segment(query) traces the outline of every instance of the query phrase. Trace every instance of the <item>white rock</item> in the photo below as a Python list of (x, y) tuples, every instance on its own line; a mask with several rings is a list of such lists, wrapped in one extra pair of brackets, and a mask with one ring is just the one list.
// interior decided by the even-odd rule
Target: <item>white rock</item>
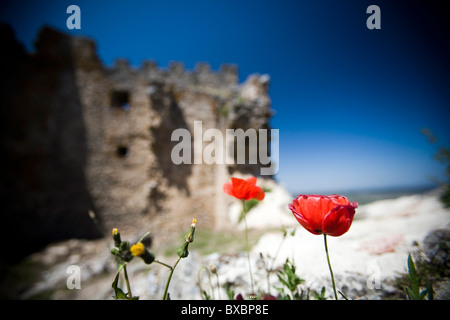
[[(399, 274), (407, 272), (407, 260), (408, 254), (416, 250), (416, 246), (421, 243), (429, 232), (435, 229), (449, 227), (450, 221), (449, 211), (443, 208), (437, 197), (432, 195), (412, 195), (390, 200), (378, 201), (358, 208), (354, 221), (349, 231), (340, 237), (327, 237), (330, 257), (334, 273), (342, 281), (337, 281), (337, 287), (345, 286), (349, 276), (354, 277), (358, 275), (359, 280), (364, 280), (363, 285), (367, 287), (378, 282), (383, 290), (383, 284), (399, 276)], [(299, 275), (306, 280), (306, 285), (314, 286), (315, 282), (321, 282), (320, 286), (328, 283), (322, 283), (323, 279), (330, 279), (328, 266), (324, 249), (323, 236), (313, 235), (300, 226), (294, 236), (286, 238), (277, 256), (276, 263), (281, 264), (288, 258), (294, 259)], [(272, 233), (263, 235), (257, 245), (253, 248), (253, 252), (260, 252), (264, 254), (273, 256), (283, 238), (280, 233)], [(362, 215), (358, 217), (360, 210)]]
[[(263, 186), (271, 190), (265, 194), (265, 198), (246, 215), (248, 229), (277, 229), (284, 227), (295, 226), (297, 223), (287, 205), (292, 201), (292, 196), (285, 188), (271, 180), (261, 182)], [(240, 230), (244, 230), (245, 227), (243, 222), (237, 224), (239, 217), (242, 211), (242, 201), (236, 201), (231, 206), (229, 212), (229, 218)]]

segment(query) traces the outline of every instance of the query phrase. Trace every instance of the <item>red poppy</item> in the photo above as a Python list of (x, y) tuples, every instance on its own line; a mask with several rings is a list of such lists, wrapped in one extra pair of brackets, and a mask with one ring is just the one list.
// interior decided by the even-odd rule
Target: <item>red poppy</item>
[(350, 202), (346, 197), (338, 195), (330, 195), (326, 196), (322, 195), (298, 195), (289, 206), (289, 208), (302, 226), (310, 232), (317, 235), (322, 234), (333, 236), (340, 236), (349, 230), (358, 204), (357, 202)]
[(252, 177), (247, 179), (231, 178), (231, 182), (228, 182), (223, 185), (223, 191), (229, 195), (233, 196), (238, 199), (243, 200), (248, 200), (252, 199), (263, 200), (265, 196), (264, 191), (260, 187), (256, 186), (257, 179), (254, 177)]

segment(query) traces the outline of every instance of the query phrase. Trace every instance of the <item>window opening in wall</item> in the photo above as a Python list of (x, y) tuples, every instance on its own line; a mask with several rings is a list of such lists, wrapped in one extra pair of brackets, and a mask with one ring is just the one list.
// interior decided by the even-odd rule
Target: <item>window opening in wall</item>
[(125, 110), (129, 110), (130, 108), (130, 96), (129, 92), (124, 90), (119, 90), (121, 91), (113, 91), (111, 95), (111, 106), (115, 108), (119, 108)]
[(121, 158), (126, 157), (128, 153), (128, 147), (126, 146), (118, 146), (116, 150), (117, 156)]

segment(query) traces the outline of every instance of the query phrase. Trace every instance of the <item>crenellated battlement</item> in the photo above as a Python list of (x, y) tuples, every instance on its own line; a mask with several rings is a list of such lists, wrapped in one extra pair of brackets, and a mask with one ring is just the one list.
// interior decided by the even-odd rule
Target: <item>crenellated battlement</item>
[(233, 64), (225, 64), (221, 65), (219, 70), (215, 71), (211, 69), (210, 64), (204, 62), (200, 62), (196, 64), (193, 70), (186, 70), (184, 63), (174, 61), (170, 62), (167, 68), (160, 68), (155, 60), (145, 60), (139, 68), (132, 67), (128, 59), (119, 58), (115, 60), (114, 65), (106, 70), (111, 77), (115, 77), (119, 74), (121, 75), (138, 76), (143, 77), (151, 84), (156, 82), (174, 84), (183, 88), (197, 86), (203, 86), (213, 88), (233, 87), (238, 85), (238, 67)]

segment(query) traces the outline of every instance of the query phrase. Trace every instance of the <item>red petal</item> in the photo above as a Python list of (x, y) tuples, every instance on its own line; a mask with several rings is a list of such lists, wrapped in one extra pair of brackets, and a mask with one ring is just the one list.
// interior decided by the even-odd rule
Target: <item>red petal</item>
[(323, 222), (323, 230), (325, 234), (332, 236), (340, 236), (348, 231), (352, 223), (355, 212), (355, 206), (351, 204), (348, 205), (338, 206), (327, 215)]
[(251, 177), (245, 180), (249, 185), (251, 185), (255, 186), (257, 181), (257, 178), (255, 177)]
[(317, 235), (322, 233), (320, 232), (316, 232), (311, 226), (309, 223), (304, 217), (301, 212), (297, 209), (298, 202), (296, 199), (292, 202), (294, 203), (289, 204), (289, 208), (292, 212), (299, 223), (307, 230), (312, 233)]
[(254, 198), (260, 201), (264, 199), (265, 195), (264, 191), (260, 187), (256, 186), (257, 179), (256, 177), (252, 177), (245, 180), (248, 185), (249, 193), (247, 201)]
[(254, 187), (254, 191), (255, 191), (253, 196), (251, 197), (256, 199), (260, 201), (261, 201), (265, 198), (265, 194), (263, 190), (260, 187), (256, 186)]
[(228, 182), (223, 185), (223, 191), (227, 194), (233, 196), (234, 196), (233, 189), (233, 187), (232, 182)]
[(340, 195), (335, 194), (327, 196), (329, 199), (335, 202), (340, 205), (347, 205), (349, 204), (349, 200), (345, 197)]
[(249, 200), (253, 198), (260, 200), (263, 200), (265, 196), (264, 191), (260, 187), (256, 186), (257, 178), (253, 177), (246, 179), (247, 180), (232, 177), (230, 182), (225, 183), (223, 186), (223, 190), (224, 192), (241, 200)]
[(232, 178), (233, 190), (234, 196), (239, 199), (244, 200), (249, 200), (248, 197), (249, 190), (247, 182), (245, 180), (237, 178)]
[(318, 232), (323, 232), (322, 228), (325, 217), (329, 214), (331, 210), (335, 208), (337, 205), (336, 203), (326, 196), (316, 195), (311, 195), (307, 196), (303, 195), (305, 196), (298, 197), (299, 201), (300, 209), (304, 217), (314, 229)]

